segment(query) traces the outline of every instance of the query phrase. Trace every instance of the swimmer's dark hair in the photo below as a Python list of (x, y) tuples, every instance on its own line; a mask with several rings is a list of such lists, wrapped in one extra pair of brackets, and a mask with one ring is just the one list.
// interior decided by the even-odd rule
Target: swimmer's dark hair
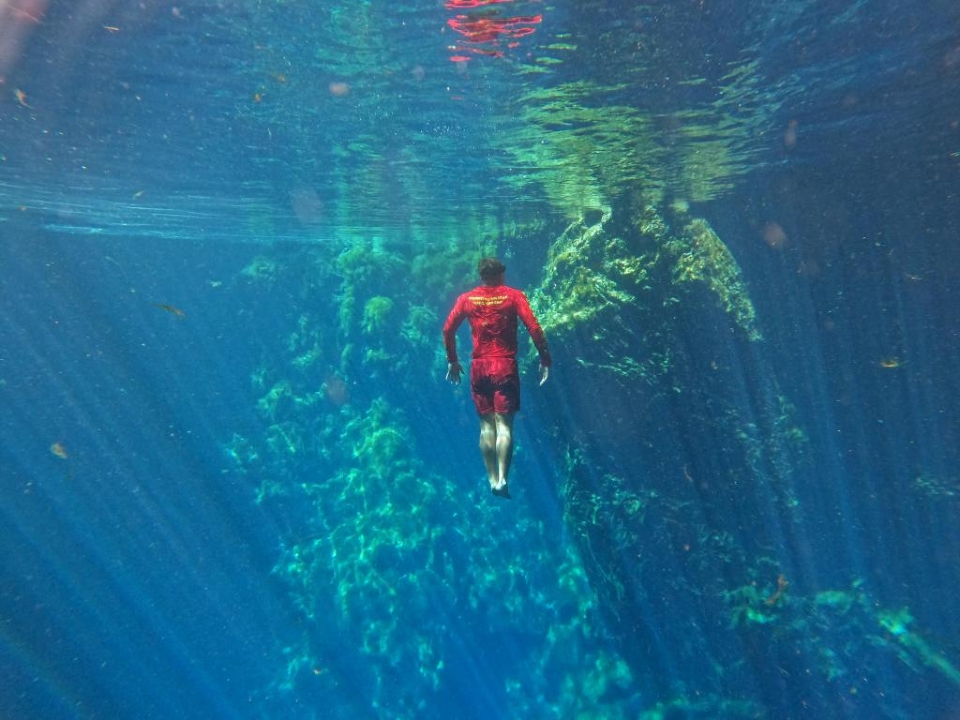
[(481, 278), (487, 280), (494, 278), (505, 272), (506, 267), (501, 261), (496, 258), (491, 257), (481, 258), (478, 264), (478, 271)]

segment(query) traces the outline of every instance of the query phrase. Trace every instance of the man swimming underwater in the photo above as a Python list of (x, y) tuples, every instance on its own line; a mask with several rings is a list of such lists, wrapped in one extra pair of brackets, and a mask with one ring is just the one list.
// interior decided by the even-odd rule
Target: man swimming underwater
[(471, 392), (480, 420), (480, 448), (492, 493), (509, 499), (508, 477), (513, 450), (512, 427), (515, 414), (520, 409), (520, 381), (516, 358), (517, 346), (518, 318), (522, 321), (532, 338), (540, 357), (540, 386), (547, 382), (551, 360), (545, 336), (524, 294), (520, 291), (504, 285), (506, 267), (497, 258), (482, 258), (477, 265), (482, 284), (458, 298), (443, 327), (443, 338), (448, 361), (447, 379), (454, 383), (460, 382), (463, 369), (458, 360), (456, 345), (456, 330), (465, 318), (469, 320), (472, 334), (473, 350), (470, 372)]

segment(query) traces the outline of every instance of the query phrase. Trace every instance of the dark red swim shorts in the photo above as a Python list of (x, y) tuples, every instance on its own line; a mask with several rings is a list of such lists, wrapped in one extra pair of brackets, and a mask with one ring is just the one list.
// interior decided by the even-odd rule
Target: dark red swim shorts
[(470, 370), (472, 396), (479, 415), (483, 415), (495, 412), (501, 414), (513, 413), (520, 409), (520, 382), (516, 359), (496, 357), (494, 358), (472, 359)]

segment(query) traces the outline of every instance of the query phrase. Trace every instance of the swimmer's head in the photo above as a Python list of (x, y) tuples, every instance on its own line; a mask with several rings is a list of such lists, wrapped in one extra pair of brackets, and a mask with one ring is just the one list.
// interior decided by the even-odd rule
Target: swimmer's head
[(478, 271), (481, 278), (485, 284), (496, 284), (501, 281), (507, 267), (501, 261), (496, 258), (491, 257), (481, 258), (478, 264)]

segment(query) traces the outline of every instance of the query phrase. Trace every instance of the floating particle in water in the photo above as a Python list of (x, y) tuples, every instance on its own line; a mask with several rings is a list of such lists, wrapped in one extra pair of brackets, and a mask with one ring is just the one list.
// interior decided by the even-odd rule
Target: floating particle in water
[(790, 120), (784, 133), (783, 140), (784, 147), (787, 149), (791, 149), (796, 145), (797, 139), (797, 128), (798, 124), (796, 120)]
[(343, 406), (350, 402), (350, 393), (346, 383), (338, 374), (331, 372), (326, 375), (323, 387), (327, 399), (333, 404), (337, 406)]
[(770, 248), (779, 249), (785, 246), (788, 238), (785, 232), (778, 222), (770, 221), (763, 226), (762, 235), (764, 241)]
[(291, 206), (299, 222), (306, 226), (314, 225), (322, 221), (324, 214), (324, 203), (316, 191), (309, 187), (300, 187), (291, 191), (290, 196)]
[(185, 319), (186, 315), (182, 310), (170, 304), (162, 303), (151, 303), (156, 307), (169, 313), (175, 316), (179, 319)]

